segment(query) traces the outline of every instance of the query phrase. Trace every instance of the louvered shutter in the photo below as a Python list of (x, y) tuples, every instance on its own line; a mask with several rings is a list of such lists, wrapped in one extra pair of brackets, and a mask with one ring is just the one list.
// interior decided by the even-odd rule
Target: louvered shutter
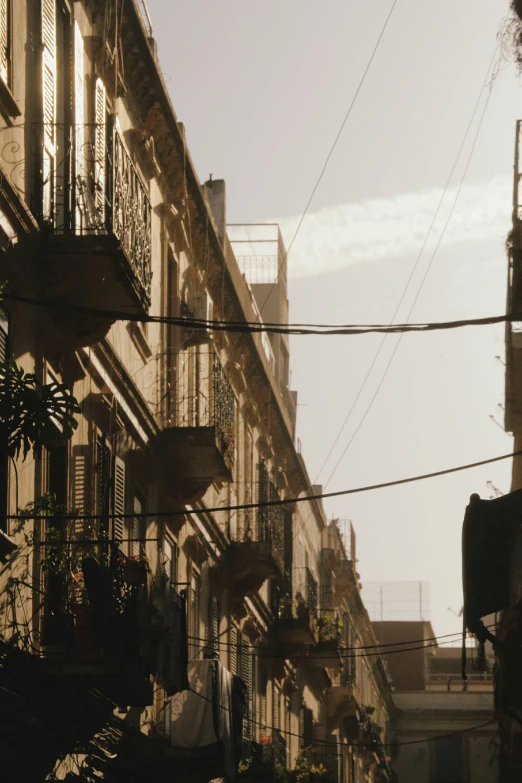
[(6, 85), (8, 84), (9, 72), (9, 0), (0, 0), (0, 77)]
[(106, 216), (106, 152), (107, 148), (106, 117), (106, 91), (103, 83), (99, 77), (96, 81), (95, 94), (95, 190), (94, 197), (98, 224), (101, 229), (105, 226)]
[(44, 218), (51, 219), (53, 215), (56, 143), (56, 0), (42, 0), (42, 85), (44, 134), (43, 157), (43, 202), (42, 206)]
[(84, 113), (85, 99), (84, 76), (84, 41), (78, 23), (75, 21), (74, 34), (74, 85), (75, 107), (75, 163), (76, 205), (76, 227), (80, 232), (84, 227), (85, 216), (88, 209), (89, 194), (87, 190), (85, 178), (85, 124)]
[(218, 598), (212, 595), (210, 605), (210, 610), (211, 614), (210, 621), (210, 639), (215, 656), (219, 658), (219, 639), (220, 617), (220, 603)]
[(232, 626), (230, 630), (230, 641), (229, 658), (229, 662), (230, 672), (235, 675), (239, 674), (238, 673), (238, 632), (236, 627)]
[(124, 521), (125, 507), (125, 463), (120, 457), (116, 457), (114, 471), (114, 512), (113, 535), (114, 539), (122, 541), (124, 534), (124, 529), (125, 525)]
[(143, 504), (139, 497), (135, 496), (133, 503), (133, 513), (134, 513), (132, 525), (132, 554), (137, 557), (144, 553), (145, 547), (143, 539), (145, 538), (143, 510)]
[(0, 316), (0, 363), (6, 362), (8, 357), (7, 356), (7, 322), (2, 322), (1, 317)]
[(291, 719), (290, 702), (287, 698), (285, 701), (285, 737), (284, 737), (286, 744), (286, 757), (285, 759), (287, 768), (290, 768), (290, 764), (291, 734)]
[(253, 712), (253, 665), (252, 667), (253, 660), (252, 651), (250, 645), (246, 643), (242, 643), (241, 648), (240, 675), (247, 688), (247, 707), (243, 724), (243, 734), (246, 739), (251, 739)]
[(280, 686), (274, 685), (274, 699), (273, 710), (274, 716), (273, 720), (274, 726), (277, 730), (281, 730), (281, 691)]

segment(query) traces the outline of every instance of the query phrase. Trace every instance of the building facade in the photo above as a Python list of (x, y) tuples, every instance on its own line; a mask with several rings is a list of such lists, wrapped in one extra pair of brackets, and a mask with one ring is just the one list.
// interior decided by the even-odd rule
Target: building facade
[[(383, 659), (365, 653), (376, 641), (361, 599), (355, 564), (355, 536), (328, 522), (296, 444), (296, 394), (289, 389), (289, 337), (232, 326), (273, 321), (287, 324), (286, 253), (277, 227), (227, 227), (224, 181), (200, 183), (160, 72), (148, 18), (135, 0), (0, 0), (0, 280), (3, 284), (0, 327), (3, 439), (0, 472), (0, 752), (5, 780), (163, 780), (173, 775), (204, 781), (222, 777), (281, 781), (292, 771), (346, 783), (390, 780), (388, 729), (394, 708)], [(253, 231), (264, 249), (239, 243)]]
[[(393, 698), (395, 706), (393, 766), (401, 783), (441, 783), (452, 781), (469, 781), (473, 783), (497, 783), (499, 751), (496, 735), (493, 687), (493, 673), (494, 655), (490, 646), (487, 654), (489, 673), (470, 671), (465, 682), (462, 678), (462, 652), (460, 648), (444, 647), (432, 641), (435, 637), (431, 623), (424, 621), (385, 621), (375, 623), (380, 642), (389, 649), (386, 657), (393, 685)], [(408, 651), (398, 654), (392, 645), (412, 641)], [(476, 659), (476, 648), (468, 648), (468, 659)]]

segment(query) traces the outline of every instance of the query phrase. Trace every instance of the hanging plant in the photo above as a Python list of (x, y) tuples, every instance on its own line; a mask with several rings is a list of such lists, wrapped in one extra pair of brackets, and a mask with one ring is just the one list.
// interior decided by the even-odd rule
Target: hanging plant
[(0, 363), (0, 437), (7, 446), (7, 454), (15, 459), (22, 453), (24, 460), (31, 448), (50, 447), (70, 438), (77, 426), (75, 415), (81, 412), (77, 401), (66, 386), (55, 381), (48, 384), (42, 384), (35, 374), (27, 373), (14, 362)]

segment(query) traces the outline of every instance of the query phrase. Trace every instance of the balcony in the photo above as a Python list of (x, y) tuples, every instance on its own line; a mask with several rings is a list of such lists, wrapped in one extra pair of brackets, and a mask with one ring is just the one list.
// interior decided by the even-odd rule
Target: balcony
[(174, 494), (184, 503), (192, 503), (200, 499), (214, 482), (232, 482), (235, 450), (235, 428), (236, 406), (235, 396), (224, 371), (214, 351), (198, 351), (192, 348), (186, 363), (185, 373), (180, 376), (176, 396), (172, 402), (165, 426), (158, 439), (157, 445), (160, 461), (168, 467), (168, 480)]
[(346, 735), (354, 740), (358, 735), (359, 725), (361, 716), (360, 711), (359, 694), (354, 677), (343, 669), (334, 679), (327, 693), (327, 725), (330, 729), (339, 728), (342, 724)]
[(317, 610), (317, 583), (308, 567), (293, 568), (291, 579), (278, 580), (274, 586), (273, 599), (273, 612), (276, 618), (275, 627), (277, 638), (279, 643), (288, 647), (290, 651), (297, 651), (305, 649), (315, 644), (316, 638), (315, 634)]
[[(42, 298), (74, 305), (80, 308), (94, 308), (136, 315), (146, 315), (150, 306), (151, 286), (151, 205), (145, 188), (118, 132), (100, 124), (67, 127), (56, 125), (35, 125), (35, 149), (43, 149), (42, 158), (38, 163), (40, 202), (39, 207), (41, 230), (37, 237), (27, 240), (40, 272), (40, 289)], [(63, 310), (52, 313), (51, 328), (68, 334), (69, 341), (75, 346), (90, 345), (106, 334), (115, 317)]]
[(342, 637), (342, 622), (336, 610), (332, 609), (321, 610), (317, 623), (317, 644), (314, 651), (313, 665), (319, 668), (327, 668), (341, 671), (342, 667), (342, 651), (344, 647)]
[[(280, 577), (284, 570), (284, 514), (282, 506), (257, 507), (255, 517), (247, 517), (242, 540), (232, 541), (225, 555), (225, 564), (231, 597), (240, 598), (258, 591), (267, 579)], [(259, 474), (258, 497), (261, 502), (278, 498), (277, 491), (264, 469), (259, 465)]]
[(43, 586), (43, 613), (40, 617), (40, 649), (42, 657), (47, 661), (49, 674), (87, 682), (117, 704), (142, 707), (152, 704), (152, 687), (143, 658), (142, 650), (150, 629), (144, 625), (140, 612), (140, 604), (149, 592), (148, 570), (145, 562), (129, 559), (118, 550), (118, 545), (105, 539), (65, 539), (52, 528), (48, 533), (50, 540), (39, 545), (39, 563)]

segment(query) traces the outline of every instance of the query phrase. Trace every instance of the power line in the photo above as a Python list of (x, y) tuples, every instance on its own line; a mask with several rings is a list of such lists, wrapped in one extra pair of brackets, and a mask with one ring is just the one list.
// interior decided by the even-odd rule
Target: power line
[[(335, 747), (336, 749), (339, 747), (366, 748), (371, 747), (398, 747), (404, 745), (410, 745), (450, 738), (456, 736), (473, 731), (481, 729), (496, 723), (494, 719), (467, 728), (444, 734), (435, 735), (431, 737), (415, 740), (400, 742), (395, 741), (386, 743), (376, 740), (370, 740), (366, 743), (340, 743), (329, 740), (313, 739), (311, 744)], [(249, 724), (250, 723), (271, 731), (276, 731), (286, 736), (291, 736), (303, 739), (300, 734), (262, 723), (252, 719), (248, 719)], [(222, 704), (218, 704), (213, 700), (194, 690), (189, 687), (189, 692), (203, 699), (214, 706), (226, 712), (232, 712), (231, 709)]]
[[(458, 188), (449, 213), (420, 283), (407, 316), (406, 323), (409, 321), (442, 241), (455, 209), (471, 162), (489, 103), (500, 65), (500, 61), (498, 61), (497, 73), (494, 72), (489, 84), (488, 94), (486, 100)], [(376, 399), (379, 394), (402, 341), (403, 331), (398, 339), (376, 389), (355, 430), (339, 458), (324, 486), (327, 487), (348, 450), (356, 437), (373, 406)], [(449, 177), (438, 208), (427, 235), (429, 236), (459, 159), (484, 90), (488, 84), (488, 78), (499, 47), (497, 43), (482, 87), (470, 121), (453, 167)], [(414, 271), (425, 247), (425, 243), (414, 267)]]
[(279, 265), (277, 278), (272, 285), (259, 311), (260, 318), (264, 308), (273, 291), (282, 266), (286, 261), (309, 209), (316, 192), (329, 164), (331, 158), (353, 109), (380, 45), (389, 23), (397, 4), (398, 0), (394, 0), (377, 40), (362, 76), (357, 87), (344, 118), (326, 158), (321, 172), (316, 182), (300, 219), (295, 232), (289, 245), (285, 252), (284, 257)]
[(417, 333), (455, 329), (471, 326), (483, 326), (522, 321), (522, 311), (492, 316), (436, 322), (387, 324), (282, 324), (267, 322), (208, 320), (186, 317), (154, 316), (95, 308), (71, 303), (25, 297), (3, 292), (0, 299), (33, 306), (39, 306), (97, 316), (110, 319), (171, 325), (194, 330), (252, 333), (266, 333), (286, 334), (292, 336), (327, 336), (360, 335), (376, 333), (386, 334)]
[[(149, 512), (139, 513), (120, 513), (112, 515), (120, 519), (141, 517), (140, 518), (179, 516), (201, 511), (207, 513), (271, 507), (289, 505), (302, 502), (343, 496), (393, 487), (463, 471), (490, 464), (522, 455), (522, 449), (513, 452), (495, 457), (466, 464), (406, 478), (327, 493), (323, 493), (248, 504), (227, 505), (198, 509), (189, 509)], [(0, 518), (7, 519), (42, 519), (65, 520), (73, 518), (79, 520), (98, 520), (101, 515), (63, 514), (43, 514), (30, 512), (11, 515), (1, 515)]]

